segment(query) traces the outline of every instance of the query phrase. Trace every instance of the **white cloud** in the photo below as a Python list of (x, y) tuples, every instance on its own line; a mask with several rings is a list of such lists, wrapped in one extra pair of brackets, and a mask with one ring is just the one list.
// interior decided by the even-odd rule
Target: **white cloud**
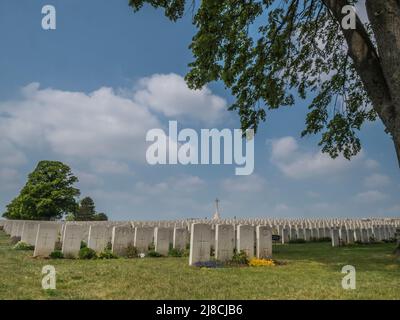
[(272, 142), (272, 158), (276, 160), (282, 159), (286, 159), (292, 155), (298, 148), (298, 145), (296, 141), (293, 137), (289, 136), (288, 137), (284, 137), (280, 139), (274, 140)]
[(90, 173), (78, 170), (72, 170), (75, 176), (78, 177), (79, 181), (79, 185), (82, 187), (90, 188), (103, 186), (104, 185), (104, 181), (97, 175)]
[(375, 190), (370, 190), (368, 191), (359, 193), (355, 196), (355, 200), (358, 202), (363, 203), (371, 203), (381, 201), (387, 199), (388, 196), (385, 194), (379, 191)]
[[(27, 162), (27, 159), (24, 153), (16, 148), (15, 145), (8, 140), (7, 140), (3, 138), (1, 139), (0, 140), (0, 166), (4, 166), (13, 167), (21, 165)], [(2, 133), (0, 130), (0, 137)], [(0, 124), (1, 122), (1, 117), (0, 119)]]
[(277, 166), (285, 175), (291, 178), (300, 179), (309, 178), (324, 175), (329, 175), (337, 173), (353, 167), (358, 160), (363, 157), (362, 153), (350, 161), (341, 156), (333, 159), (327, 154), (320, 152), (304, 152), (300, 151), (296, 140), (292, 137), (284, 137), (279, 139), (273, 140), (271, 144), (272, 148), (271, 153), (271, 162)]
[(128, 165), (129, 164), (123, 163), (125, 162), (116, 161), (108, 159), (96, 159), (91, 162), (93, 171), (94, 171), (101, 174), (125, 174), (132, 173)]
[(13, 190), (17, 189), (18, 186), (20, 181), (21, 176), (19, 172), (16, 169), (12, 168), (0, 168), (0, 191), (6, 191)]
[(11, 116), (7, 118), (0, 118), (0, 135), (22, 148), (33, 149), (44, 147), (59, 155), (75, 157), (83, 159), (98, 158), (106, 158), (110, 155), (115, 159), (127, 159), (139, 161), (144, 160), (145, 140), (145, 135), (148, 129), (155, 127), (161, 127), (159, 121), (144, 107), (130, 100), (116, 95), (112, 89), (103, 87), (91, 93), (71, 92), (52, 89), (40, 89), (38, 84), (31, 84), (23, 89), (23, 98), (18, 101), (0, 103), (0, 109), (6, 111)]
[(367, 159), (365, 162), (365, 164), (366, 168), (371, 169), (377, 169), (379, 166), (379, 162), (378, 162), (375, 160), (371, 159)]
[(179, 120), (184, 119), (200, 120), (206, 123), (217, 123), (222, 117), (226, 109), (226, 103), (225, 99), (215, 95), (206, 87), (199, 90), (190, 90), (187, 85), (183, 77), (173, 73), (169, 74), (155, 74), (150, 77), (145, 78), (140, 81), (138, 89), (134, 94), (134, 100), (138, 103), (145, 106), (154, 111), (159, 112), (168, 117)]
[(93, 171), (116, 174), (128, 172), (126, 161), (145, 162), (145, 152), (148, 145), (145, 139), (147, 131), (153, 128), (163, 128), (163, 123), (152, 111), (159, 111), (168, 116), (179, 116), (203, 120), (219, 120), (226, 104), (225, 100), (213, 94), (206, 88), (194, 91), (187, 88), (183, 78), (175, 74), (163, 75), (157, 74), (139, 81), (140, 85), (128, 98), (126, 94), (117, 93), (111, 88), (103, 87), (90, 93), (64, 91), (50, 88), (41, 89), (38, 83), (32, 83), (21, 89), (21, 98), (14, 101), (0, 102), (0, 110), (6, 117), (0, 116), (0, 150), (1, 156), (0, 165), (19, 165), (27, 161), (23, 151), (28, 152), (34, 150), (49, 151), (61, 156), (85, 161), (93, 159)]
[(364, 178), (364, 184), (366, 187), (371, 189), (376, 188), (384, 187), (390, 184), (390, 179), (388, 176), (381, 174), (373, 174)]

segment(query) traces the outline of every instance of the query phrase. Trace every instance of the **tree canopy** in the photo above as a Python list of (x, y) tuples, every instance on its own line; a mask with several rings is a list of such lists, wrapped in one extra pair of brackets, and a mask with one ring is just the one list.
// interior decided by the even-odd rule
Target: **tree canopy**
[(303, 136), (320, 133), (322, 150), (334, 157), (342, 154), (349, 159), (361, 150), (361, 143), (357, 134), (366, 121), (374, 121), (379, 115), (388, 133), (392, 136), (399, 161), (400, 155), (400, 2), (396, 0), (364, 0), (369, 22), (363, 22), (354, 11), (354, 28), (345, 28), (342, 23), (346, 15), (345, 6), (357, 4), (358, 0), (205, 0), (199, 2), (180, 0), (129, 0), (129, 5), (137, 12), (146, 3), (156, 8), (163, 8), (167, 17), (174, 22), (182, 17), (187, 9), (193, 11), (193, 23), (197, 29), (190, 46), (195, 60), (189, 63), (190, 70), (186, 77), (189, 88), (198, 89), (213, 81), (222, 81), (236, 99), (229, 109), (237, 112), (240, 117), (242, 129), (257, 129), (260, 122), (266, 120), (267, 110), (294, 105), (297, 98), (310, 100)]
[(59, 219), (64, 215), (71, 213), (75, 213), (78, 208), (76, 198), (81, 193), (77, 188), (73, 187), (74, 183), (78, 182), (78, 178), (73, 175), (70, 168), (61, 162), (57, 161), (40, 161), (34, 171), (29, 174), (27, 182), (17, 197), (12, 200), (3, 216), (10, 219), (45, 220)]
[(95, 205), (93, 199), (90, 197), (86, 197), (81, 200), (81, 201), (78, 209), (75, 216), (75, 220), (86, 221), (94, 220), (94, 217), (96, 213), (95, 209)]
[(107, 221), (108, 219), (107, 215), (104, 213), (97, 213), (95, 209), (95, 204), (92, 198), (87, 196), (80, 201), (79, 208), (76, 213), (73, 220), (80, 221)]

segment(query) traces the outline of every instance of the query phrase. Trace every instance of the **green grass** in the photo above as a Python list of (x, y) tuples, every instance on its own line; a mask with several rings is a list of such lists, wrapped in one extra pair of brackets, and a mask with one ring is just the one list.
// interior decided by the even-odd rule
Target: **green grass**
[[(400, 261), (391, 255), (395, 244), (362, 245), (345, 248), (331, 248), (329, 243), (319, 243), (280, 245), (274, 246), (274, 258), (287, 263), (286, 265), (271, 267), (207, 269), (188, 267), (188, 258), (157, 258), (101, 260), (45, 260), (32, 258), (32, 251), (16, 251), (12, 249), (4, 232), (0, 231), (0, 299), (400, 299)], [(57, 290), (45, 290), (41, 289), (42, 267), (48, 264), (54, 265), (57, 273)], [(341, 286), (342, 277), (341, 268), (348, 264), (353, 265), (357, 272), (357, 290), (344, 290)]]

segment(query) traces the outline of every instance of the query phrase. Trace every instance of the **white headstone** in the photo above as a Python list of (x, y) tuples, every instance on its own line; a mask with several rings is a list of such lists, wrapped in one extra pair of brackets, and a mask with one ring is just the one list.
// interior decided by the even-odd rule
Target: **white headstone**
[(169, 243), (170, 235), (170, 229), (168, 228), (156, 227), (154, 231), (154, 235), (155, 251), (165, 256), (167, 256), (168, 255), (170, 242)]
[(235, 230), (233, 225), (227, 224), (217, 224), (216, 227), (215, 252), (215, 259), (222, 261), (227, 261), (232, 259), (233, 254), (235, 246)]
[(135, 237), (134, 244), (137, 249), (140, 253), (144, 253), (148, 252), (149, 245), (150, 246), (153, 242), (154, 232), (154, 228), (152, 227), (136, 227), (135, 230)]
[(21, 241), (23, 242), (34, 246), (36, 241), (37, 231), (39, 223), (35, 221), (25, 221), (23, 228), (23, 230), (21, 236)]
[(190, 248), (189, 265), (193, 265), (198, 262), (210, 261), (211, 238), (210, 240), (211, 227), (209, 224), (193, 223), (191, 227)]
[(107, 247), (109, 240), (109, 232), (108, 228), (104, 225), (100, 225), (96, 224), (98, 225), (91, 225), (89, 229), (89, 232), (87, 246), (97, 252), (102, 252)]
[(175, 226), (173, 234), (173, 248), (175, 249), (182, 250), (186, 249), (186, 244), (188, 241), (188, 232), (186, 228), (176, 228)]
[(240, 225), (238, 226), (237, 235), (237, 252), (244, 251), (250, 259), (254, 257), (255, 233), (254, 230), (254, 226), (248, 225)]
[(281, 240), (282, 244), (288, 243), (289, 241), (289, 235), (290, 229), (285, 227), (283, 229), (282, 227), (281, 234)]
[(33, 257), (48, 257), (54, 250), (58, 235), (58, 231), (59, 229), (57, 224), (49, 222), (41, 222), (38, 226), (34, 252)]
[(124, 225), (120, 226), (114, 226), (112, 230), (112, 241), (111, 239), (112, 247), (112, 252), (117, 255), (120, 256), (124, 256), (126, 255), (126, 251), (129, 246), (134, 246), (134, 241), (135, 229), (132, 228), (131, 225)]
[(354, 242), (354, 230), (352, 229), (347, 229), (346, 232), (347, 232), (346, 237), (348, 245), (349, 244), (353, 244)]
[(84, 230), (83, 226), (75, 224), (69, 223), (67, 223), (64, 227), (64, 232), (62, 242), (62, 250), (64, 257), (69, 258), (74, 258), (78, 257), (80, 249), (82, 236)]
[(304, 237), (305, 241), (310, 241), (311, 239), (311, 229), (307, 228), (305, 230), (304, 228), (304, 233), (305, 239)]
[(272, 230), (267, 226), (257, 226), (256, 229), (256, 240), (257, 238), (256, 247), (256, 254), (257, 258), (261, 259), (265, 259), (272, 258)]
[(339, 238), (339, 230), (335, 228), (332, 228), (331, 231), (331, 235), (332, 247), (336, 247), (340, 245)]

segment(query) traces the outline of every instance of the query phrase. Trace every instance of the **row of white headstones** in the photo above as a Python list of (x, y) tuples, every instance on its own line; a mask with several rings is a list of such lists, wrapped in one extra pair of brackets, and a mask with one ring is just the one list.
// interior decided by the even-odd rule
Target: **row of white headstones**
[(34, 246), (34, 257), (47, 257), (53, 252), (57, 241), (61, 242), (63, 255), (68, 258), (77, 258), (81, 245), (81, 241), (85, 241), (88, 247), (98, 252), (103, 252), (110, 242), (113, 254), (124, 256), (130, 246), (134, 247), (141, 253), (147, 253), (150, 245), (154, 244), (154, 250), (163, 255), (167, 255), (171, 247), (182, 251), (190, 244), (189, 264), (193, 265), (199, 262), (209, 261), (212, 247), (214, 251), (216, 260), (226, 261), (231, 259), (235, 251), (244, 251), (249, 258), (272, 258), (273, 233), (280, 236), (279, 243), (287, 243), (291, 240), (303, 239), (307, 241), (330, 238), (333, 247), (351, 243), (389, 240), (395, 237), (396, 228), (400, 226), (400, 219), (344, 220), (335, 219), (331, 220), (279, 220), (259, 219), (229, 220), (215, 221), (201, 220), (112, 222), (55, 222), (12, 220), (0, 220), (0, 225), (9, 236), (19, 238), (23, 242)]

